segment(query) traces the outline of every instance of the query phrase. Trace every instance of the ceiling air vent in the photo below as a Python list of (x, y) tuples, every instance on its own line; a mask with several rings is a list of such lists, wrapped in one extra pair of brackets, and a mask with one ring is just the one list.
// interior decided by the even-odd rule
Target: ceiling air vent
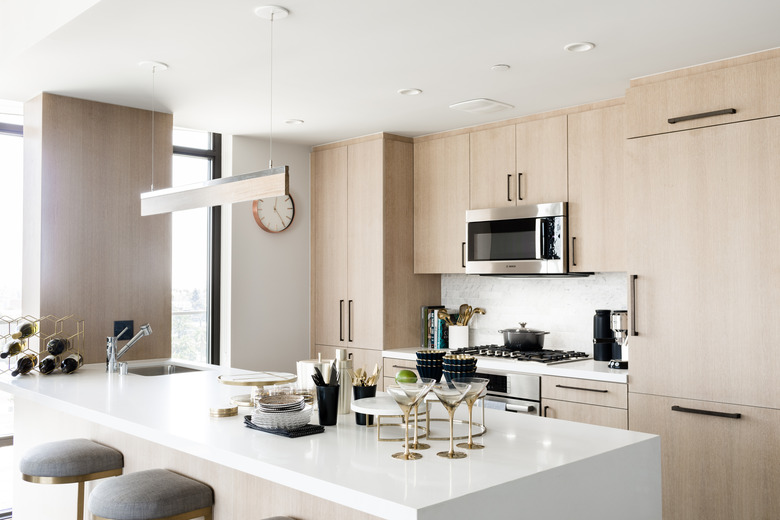
[(479, 98), (450, 105), (449, 108), (466, 112), (480, 114), (486, 114), (514, 108), (514, 106), (504, 103), (489, 99)]

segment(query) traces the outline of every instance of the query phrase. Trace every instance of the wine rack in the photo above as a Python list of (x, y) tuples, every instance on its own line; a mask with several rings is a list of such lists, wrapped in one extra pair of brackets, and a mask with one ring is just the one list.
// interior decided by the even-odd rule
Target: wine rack
[[(39, 317), (27, 315), (14, 318), (2, 315), (0, 319), (0, 346), (4, 347), (9, 342), (13, 340), (12, 335), (18, 330), (20, 325), (27, 322), (37, 326), (37, 331), (31, 336), (23, 340), (23, 350), (19, 353), (0, 361), (0, 374), (13, 370), (16, 365), (17, 358), (26, 354), (36, 354), (39, 363), (47, 354), (46, 347), (49, 340), (56, 338), (68, 339), (69, 347), (60, 356), (61, 360), (73, 353), (83, 354), (85, 333), (84, 328), (84, 320), (72, 315), (61, 317), (50, 315)], [(33, 371), (38, 371), (37, 363)]]

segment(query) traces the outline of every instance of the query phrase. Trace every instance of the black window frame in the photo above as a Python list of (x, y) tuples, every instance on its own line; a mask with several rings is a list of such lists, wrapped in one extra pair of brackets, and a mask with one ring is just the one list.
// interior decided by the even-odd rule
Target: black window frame
[[(207, 359), (209, 363), (218, 365), (220, 361), (220, 307), (221, 281), (220, 277), (221, 269), (221, 206), (211, 206), (208, 212), (208, 241), (209, 245), (208, 278), (209, 293), (208, 320), (209, 328), (208, 333), (209, 339)], [(222, 178), (222, 135), (217, 133), (209, 133), (210, 149), (202, 149), (173, 145), (173, 155), (204, 158), (208, 159), (210, 164), (210, 176), (211, 180)]]

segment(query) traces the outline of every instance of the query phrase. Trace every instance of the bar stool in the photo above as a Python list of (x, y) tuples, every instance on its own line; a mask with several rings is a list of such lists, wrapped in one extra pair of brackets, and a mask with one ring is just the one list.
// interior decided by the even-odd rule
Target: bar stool
[(105, 520), (185, 520), (203, 517), (207, 520), (212, 519), (214, 497), (212, 488), (205, 484), (165, 469), (152, 469), (129, 474), (102, 483), (96, 487), (90, 495), (88, 507), (94, 519)]
[(20, 470), (24, 481), (43, 484), (57, 484), (78, 483), (78, 520), (83, 520), (85, 482), (123, 474), (123, 456), (121, 452), (86, 439), (70, 439), (42, 444), (30, 449), (20, 460)]

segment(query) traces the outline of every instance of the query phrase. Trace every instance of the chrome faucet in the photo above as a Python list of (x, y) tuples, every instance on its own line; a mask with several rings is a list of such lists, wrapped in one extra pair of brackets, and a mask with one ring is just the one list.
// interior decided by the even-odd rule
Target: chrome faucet
[(139, 332), (132, 338), (128, 342), (122, 349), (117, 352), (117, 340), (127, 331), (127, 327), (115, 337), (107, 337), (107, 342), (106, 346), (107, 350), (107, 372), (112, 373), (118, 373), (120, 370), (120, 364), (118, 361), (140, 338), (151, 334), (152, 330), (150, 324), (141, 325)]

